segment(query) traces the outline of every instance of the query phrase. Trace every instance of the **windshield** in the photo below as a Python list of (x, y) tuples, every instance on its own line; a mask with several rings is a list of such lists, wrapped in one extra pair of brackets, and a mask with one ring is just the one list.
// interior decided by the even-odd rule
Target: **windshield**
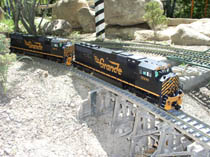
[(167, 73), (171, 72), (171, 68), (166, 68), (168, 69), (156, 70), (155, 73), (155, 78), (160, 77), (162, 77), (164, 75), (169, 74)]

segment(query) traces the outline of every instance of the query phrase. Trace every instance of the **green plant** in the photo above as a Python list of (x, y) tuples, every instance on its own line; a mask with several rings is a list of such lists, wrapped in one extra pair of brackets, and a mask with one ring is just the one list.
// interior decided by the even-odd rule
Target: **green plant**
[(164, 12), (160, 7), (160, 4), (159, 3), (155, 1), (150, 1), (152, 2), (147, 3), (145, 7), (145, 12), (146, 12), (144, 16), (143, 17), (148, 23), (150, 27), (151, 27), (154, 32), (154, 37), (156, 42), (157, 36), (157, 27), (159, 26), (163, 26), (167, 24), (167, 20), (165, 15), (163, 15), (163, 11)]
[(7, 53), (9, 52), (8, 46), (9, 47), (8, 41), (4, 35), (0, 35), (0, 93), (6, 93), (6, 89), (7, 77), (8, 69), (12, 62), (13, 62), (16, 60), (16, 56), (15, 54), (11, 54)]
[[(174, 14), (174, 17), (179, 18), (190, 18), (191, 16), (191, 10), (192, 4), (192, 0), (177, 0), (176, 2), (176, 6)], [(191, 17), (196, 18), (204, 18), (205, 16), (205, 8), (206, 10), (206, 17), (210, 17), (210, 5), (209, 7), (210, 2), (209, 0), (207, 4), (206, 5), (206, 0), (194, 0), (193, 16)]]
[(0, 25), (0, 32), (13, 32), (14, 28), (14, 24), (12, 19), (7, 19), (5, 18), (1, 20)]

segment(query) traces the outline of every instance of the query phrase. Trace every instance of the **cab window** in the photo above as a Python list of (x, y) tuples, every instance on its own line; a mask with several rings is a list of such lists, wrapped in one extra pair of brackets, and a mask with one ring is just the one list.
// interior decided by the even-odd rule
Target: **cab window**
[(52, 45), (54, 46), (52, 47), (58, 47), (58, 44), (56, 43)]
[(155, 77), (156, 79), (159, 75), (159, 72), (157, 71), (155, 71)]
[(148, 77), (152, 77), (152, 73), (150, 71), (146, 70), (140, 70), (140, 74)]

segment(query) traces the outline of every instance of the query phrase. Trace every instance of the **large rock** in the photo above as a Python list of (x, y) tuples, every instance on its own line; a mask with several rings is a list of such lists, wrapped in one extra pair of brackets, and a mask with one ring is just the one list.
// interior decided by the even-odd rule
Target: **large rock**
[(78, 20), (84, 32), (88, 33), (93, 32), (95, 32), (95, 12), (90, 10), (89, 8), (81, 8), (78, 13)]
[[(147, 26), (140, 27), (140, 24), (137, 28), (137, 26), (133, 27), (129, 27), (115, 26), (110, 26), (106, 28), (106, 37), (109, 38), (118, 38), (128, 40), (134, 40), (141, 41), (154, 40), (154, 34), (153, 30), (149, 30), (148, 28), (144, 28)], [(155, 40), (161, 41), (170, 40), (171, 35), (174, 34), (175, 30), (175, 28), (174, 27), (170, 27), (160, 31), (157, 31), (157, 39)]]
[(170, 27), (164, 30), (157, 31), (157, 37), (155, 40), (154, 35), (154, 31), (152, 30), (139, 30), (135, 32), (134, 37), (135, 35), (135, 40), (139, 41), (146, 40), (144, 41), (152, 40), (163, 41), (170, 40), (171, 35), (174, 34), (175, 30), (173, 27)]
[(53, 16), (54, 16), (58, 19), (63, 19), (71, 23), (73, 29), (74, 28), (81, 28), (80, 24), (78, 20), (78, 13), (80, 9), (84, 7), (88, 7), (88, 2), (87, 4), (86, 0), (59, 0), (53, 8), (52, 11)]
[(105, 20), (107, 24), (113, 25), (117, 25), (126, 26), (133, 25), (145, 22), (143, 18), (144, 14), (145, 14), (145, 10), (144, 8), (146, 3), (152, 1), (156, 1), (160, 3), (162, 7), (162, 4), (160, 0), (105, 0)]
[(108, 38), (118, 38), (126, 40), (131, 40), (135, 39), (135, 36), (134, 35), (136, 31), (141, 30), (140, 28), (136, 27), (127, 27), (113, 26), (109, 26), (105, 31), (107, 39)]
[(66, 36), (70, 34), (71, 30), (72, 30), (71, 25), (69, 22), (61, 19), (58, 19), (54, 20), (50, 22), (45, 23), (43, 27), (44, 32), (48, 35)]
[[(179, 45), (210, 45), (210, 38), (207, 36), (203, 34), (198, 31), (198, 28), (196, 29), (196, 30), (189, 27), (183, 24), (178, 26), (177, 25), (177, 29), (176, 31), (171, 37), (172, 43)], [(201, 28), (199, 28), (199, 29), (203, 29)]]
[(198, 21), (198, 19), (194, 19), (184, 18), (167, 18), (167, 25), (170, 26), (177, 26), (181, 24), (190, 24), (194, 22)]
[(205, 35), (209, 37), (210, 37), (210, 19), (202, 19), (200, 20), (199, 20), (188, 25), (186, 25), (186, 26), (195, 30), (195, 31)]

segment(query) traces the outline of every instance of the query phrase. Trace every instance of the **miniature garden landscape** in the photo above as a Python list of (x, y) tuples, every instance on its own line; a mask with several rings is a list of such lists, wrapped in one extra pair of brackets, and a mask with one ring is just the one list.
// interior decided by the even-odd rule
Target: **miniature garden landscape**
[[(179, 76), (180, 84), (184, 92), (181, 111), (196, 118), (205, 124), (210, 125), (210, 29), (210, 12), (209, 1), (188, 0), (183, 2), (179, 0), (154, 0), (156, 5), (154, 9), (159, 16), (158, 21), (150, 15), (151, 9), (148, 4), (151, 0), (146, 1), (142, 0), (106, 0), (104, 4), (105, 24), (105, 38), (96, 37), (96, 33), (94, 1), (90, 0), (25, 0), (21, 1), (3, 0), (0, 4), (0, 122), (0, 156), (6, 157), (21, 156), (42, 157), (46, 156), (65, 157), (84, 157), (88, 156), (99, 157), (110, 157), (149, 156), (156, 151), (158, 147), (142, 152), (138, 151), (134, 154), (131, 153), (131, 138), (130, 134), (121, 137), (122, 127), (113, 134), (113, 108), (99, 114), (82, 115), (84, 111), (84, 106), (91, 92), (103, 87), (90, 81), (86, 78), (76, 74), (74, 67), (48, 59), (38, 57), (10, 53), (10, 33), (17, 32), (28, 34), (66, 38), (73, 43), (87, 42), (116, 50), (121, 50), (171, 64), (173, 72)], [(191, 142), (185, 151), (191, 151), (199, 156), (205, 156), (210, 149), (200, 150), (200, 143), (194, 142), (195, 138), (189, 138)], [(153, 25), (155, 21), (157, 25)]]

